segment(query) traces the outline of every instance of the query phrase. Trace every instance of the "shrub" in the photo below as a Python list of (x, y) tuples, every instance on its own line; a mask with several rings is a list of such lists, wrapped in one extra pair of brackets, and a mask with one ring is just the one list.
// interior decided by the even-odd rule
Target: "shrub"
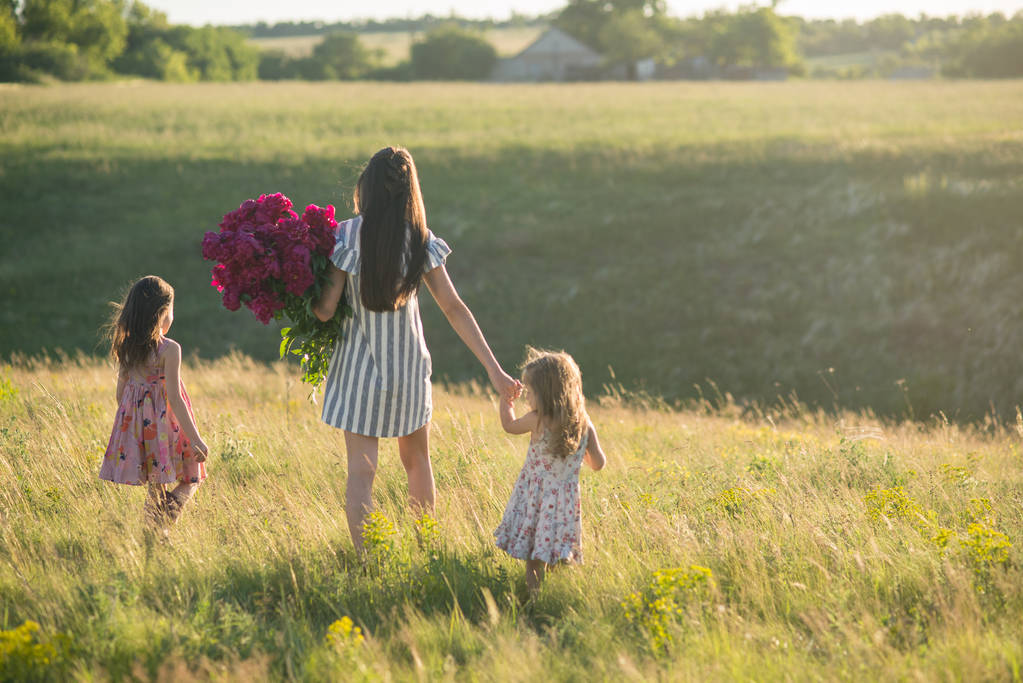
[(420, 42), (415, 43), (411, 50), (412, 74), (419, 79), (450, 80), (477, 80), (489, 77), (497, 60), (496, 49), (482, 37), (472, 32), (453, 26), (444, 26), (432, 31)]
[(38, 81), (41, 77), (48, 76), (62, 80), (79, 81), (88, 77), (90, 72), (88, 60), (83, 57), (75, 45), (66, 43), (41, 41), (29, 41), (0, 55), (0, 80), (11, 81)]
[(684, 608), (687, 603), (703, 600), (713, 585), (712, 571), (708, 568), (691, 564), (688, 569), (680, 568), (656, 570), (649, 585), (643, 590), (632, 593), (621, 603), (626, 619), (641, 630), (647, 637), (650, 648), (655, 652), (662, 652), (674, 639), (671, 628), (685, 612)]
[(52, 638), (43, 637), (38, 623), (28, 620), (15, 629), (0, 631), (0, 681), (27, 681), (60, 680), (62, 671), (66, 668), (66, 661), (69, 644), (69, 638), (63, 634), (58, 634)]

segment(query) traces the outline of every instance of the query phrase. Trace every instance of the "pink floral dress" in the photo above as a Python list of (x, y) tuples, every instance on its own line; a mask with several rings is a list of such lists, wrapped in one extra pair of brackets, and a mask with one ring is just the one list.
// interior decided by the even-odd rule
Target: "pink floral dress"
[[(179, 482), (200, 482), (206, 478), (206, 464), (195, 462), (188, 439), (184, 434), (168, 403), (164, 371), (155, 359), (151, 365), (136, 373), (145, 375), (144, 381), (129, 373), (99, 474), (101, 479), (123, 484), (140, 485), (149, 483), (164, 484)], [(187, 410), (192, 414), (190, 402), (182, 382), (181, 391)], [(163, 349), (164, 340), (160, 344), (157, 354)]]
[(516, 482), (502, 520), (495, 532), (497, 546), (515, 558), (524, 560), (535, 559), (551, 564), (563, 560), (574, 562), (582, 562), (582, 540), (579, 474), (588, 439), (588, 430), (584, 436), (578, 449), (567, 457), (560, 457), (550, 452), (548, 431), (536, 441), (531, 441), (525, 463)]

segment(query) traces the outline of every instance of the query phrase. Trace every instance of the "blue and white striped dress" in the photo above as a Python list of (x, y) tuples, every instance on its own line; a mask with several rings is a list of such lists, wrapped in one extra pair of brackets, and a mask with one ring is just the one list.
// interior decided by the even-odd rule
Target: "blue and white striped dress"
[[(337, 241), (330, 260), (349, 275), (343, 295), (355, 313), (343, 322), (340, 330), (341, 340), (335, 347), (325, 383), (322, 416), (323, 423), (365, 436), (392, 437), (410, 435), (429, 421), (432, 413), (431, 358), (425, 343), (417, 296), (412, 296), (401, 309), (393, 312), (368, 311), (362, 303), (358, 276), (360, 263), (359, 241), (360, 215), (339, 224)], [(445, 242), (429, 232), (424, 273), (443, 265), (451, 250)]]

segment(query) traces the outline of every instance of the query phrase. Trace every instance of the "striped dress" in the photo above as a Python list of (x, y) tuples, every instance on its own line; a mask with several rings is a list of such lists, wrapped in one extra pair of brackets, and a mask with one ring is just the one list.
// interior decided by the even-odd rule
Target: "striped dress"
[[(425, 343), (417, 296), (413, 295), (402, 308), (393, 312), (367, 311), (361, 300), (359, 277), (359, 229), (363, 219), (358, 216), (339, 224), (337, 241), (330, 260), (349, 275), (343, 295), (355, 313), (341, 324), (339, 343), (335, 347), (324, 386), (322, 421), (334, 427), (365, 436), (392, 437), (410, 435), (429, 421), (432, 413), (431, 358)], [(429, 232), (424, 273), (443, 265), (450, 250), (447, 244)]]

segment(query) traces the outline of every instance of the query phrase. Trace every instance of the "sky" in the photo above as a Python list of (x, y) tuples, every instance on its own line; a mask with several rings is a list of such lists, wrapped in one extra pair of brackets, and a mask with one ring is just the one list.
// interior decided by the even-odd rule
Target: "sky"
[[(210, 0), (145, 0), (145, 4), (165, 12), (172, 23), (199, 25), (249, 24), (261, 21), (272, 23), (287, 21), (320, 20), (328, 22), (401, 17), (417, 17), (427, 13), (442, 16), (454, 13), (462, 17), (506, 19), (514, 12), (533, 15), (555, 11), (567, 4), (567, 0), (378, 0), (372, 2), (344, 0)], [(922, 13), (934, 16), (962, 15), (977, 12), (985, 14), (998, 11), (1011, 15), (1023, 9), (1023, 0), (859, 0), (853, 3), (830, 0), (782, 0), (778, 7), (779, 13), (814, 18), (853, 18), (862, 20), (893, 12), (915, 17)], [(667, 0), (669, 14), (682, 17), (698, 15), (708, 10), (722, 7), (733, 10), (751, 2), (726, 2), (722, 0)]]

